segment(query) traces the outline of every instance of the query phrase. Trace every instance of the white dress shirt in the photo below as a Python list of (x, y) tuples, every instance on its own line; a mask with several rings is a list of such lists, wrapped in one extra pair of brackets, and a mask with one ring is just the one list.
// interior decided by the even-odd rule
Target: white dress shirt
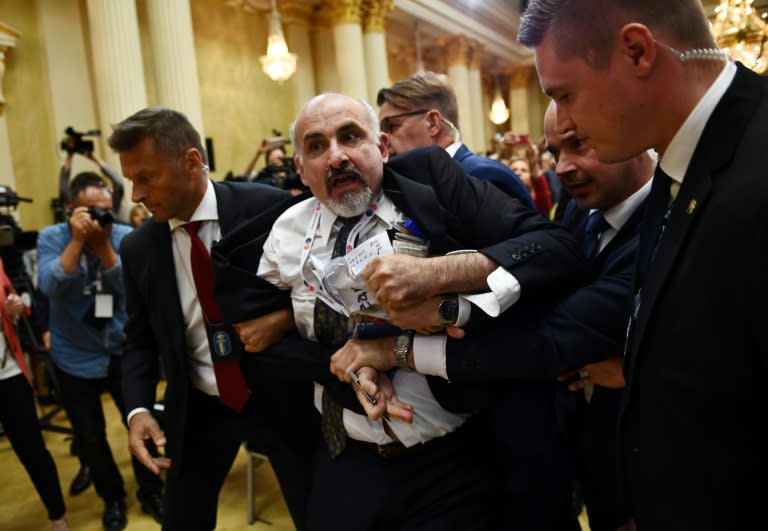
[(0, 380), (4, 380), (22, 373), (22, 371), (15, 360), (14, 355), (8, 348), (4, 333), (0, 329), (0, 359), (4, 359), (4, 366), (0, 366)]
[(674, 199), (682, 183), (695, 150), (698, 145), (702, 133), (712, 113), (734, 79), (737, 69), (735, 63), (729, 61), (679, 129), (663, 154), (660, 163), (663, 170), (673, 181), (671, 191), (672, 198)]
[[(299, 333), (307, 339), (315, 340), (314, 321), (315, 296), (305, 286), (300, 269), (302, 251), (305, 239), (318, 202), (313, 197), (290, 208), (276, 221), (264, 246), (264, 252), (258, 270), (259, 275), (281, 288), (291, 290), (295, 320)], [(412, 446), (453, 431), (464, 423), (468, 416), (455, 414), (442, 408), (434, 398), (424, 376), (410, 370), (398, 369), (393, 379), (393, 386), (399, 399), (414, 406), (413, 423), (409, 425), (393, 419), (387, 423), (404, 446)], [(323, 261), (330, 259), (340, 224), (336, 222), (336, 215), (321, 204), (319, 222), (312, 236), (311, 255)], [(367, 417), (345, 409), (343, 413), (344, 426), (352, 439), (382, 444), (393, 442), (385, 431), (381, 421), (371, 421)], [(402, 221), (404, 217), (387, 197), (383, 197), (375, 213), (375, 221), (362, 230), (358, 242), (362, 242), (384, 230), (392, 228), (396, 221)], [(322, 412), (322, 386), (315, 384), (315, 407)], [(311, 261), (306, 260), (304, 276), (310, 278)]]
[[(193, 386), (209, 395), (218, 396), (216, 381), (202, 309), (198, 299), (190, 262), (191, 240), (190, 235), (183, 227), (187, 222), (175, 218), (168, 221), (171, 230), (173, 257), (178, 291), (185, 324), (185, 343), (189, 360), (189, 377)], [(199, 205), (191, 217), (190, 222), (203, 221), (198, 231), (198, 235), (209, 251), (213, 242), (221, 238), (216, 197), (212, 184), (208, 180), (206, 191)]]

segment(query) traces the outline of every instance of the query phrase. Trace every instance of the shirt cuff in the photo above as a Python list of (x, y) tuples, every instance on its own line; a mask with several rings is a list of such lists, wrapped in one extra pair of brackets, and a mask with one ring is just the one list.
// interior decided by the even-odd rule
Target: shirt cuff
[(419, 335), (415, 337), (412, 348), (413, 350), (414, 367), (418, 373), (428, 375), (438, 376), (447, 380), (446, 353), (447, 336), (442, 334), (425, 336)]
[(465, 295), (462, 296), (480, 308), (487, 314), (492, 317), (496, 317), (508, 309), (519, 300), (521, 293), (521, 286), (515, 276), (502, 267), (499, 267), (487, 276), (487, 283), (491, 291), (479, 294)]
[(140, 407), (134, 409), (128, 414), (127, 419), (126, 421), (128, 425), (130, 425), (130, 421), (136, 414), (144, 412), (149, 413), (151, 412), (146, 408)]

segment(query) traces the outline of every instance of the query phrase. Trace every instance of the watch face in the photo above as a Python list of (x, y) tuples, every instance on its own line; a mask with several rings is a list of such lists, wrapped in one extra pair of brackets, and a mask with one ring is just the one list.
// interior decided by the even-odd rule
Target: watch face
[(458, 320), (459, 308), (458, 302), (452, 298), (444, 298), (440, 304), (438, 310), (440, 317), (445, 323), (453, 324)]

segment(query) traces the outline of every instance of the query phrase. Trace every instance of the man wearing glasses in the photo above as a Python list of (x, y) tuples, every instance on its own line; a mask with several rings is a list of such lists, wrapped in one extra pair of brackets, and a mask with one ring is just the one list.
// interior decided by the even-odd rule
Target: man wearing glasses
[(436, 145), (444, 148), (458, 162), (462, 165), (467, 173), (480, 179), (491, 182), (508, 194), (531, 208), (535, 208), (530, 194), (517, 176), (509, 169), (497, 161), (474, 154), (461, 141), (458, 125), (458, 107), (455, 93), (444, 76), (431, 72), (424, 72), (399, 81), (390, 87), (379, 90), (377, 97), (381, 131), (388, 134), (390, 141), (390, 153), (396, 155), (418, 148)]

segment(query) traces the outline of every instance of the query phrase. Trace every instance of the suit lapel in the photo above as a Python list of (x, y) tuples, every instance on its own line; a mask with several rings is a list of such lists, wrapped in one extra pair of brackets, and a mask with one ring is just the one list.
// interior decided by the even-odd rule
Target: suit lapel
[(408, 179), (385, 167), (383, 186), (384, 192), (401, 211), (414, 220), (429, 238), (432, 245), (447, 238), (446, 229), (448, 225), (445, 210), (441, 207), (434, 190), (429, 186)]
[[(655, 259), (651, 265), (642, 284), (642, 299), (633, 336), (633, 352), (637, 352), (646, 332), (650, 318), (667, 281), (685, 245), (689, 232), (698, 218), (703, 212), (715, 180), (724, 175), (723, 170), (733, 157), (750, 120), (763, 95), (756, 75), (738, 63), (738, 69), (735, 78), (709, 119), (695, 150), (672, 210), (665, 232), (659, 244)], [(629, 361), (631, 372), (637, 357), (633, 354)]]
[(147, 284), (150, 290), (157, 292), (144, 300), (150, 300), (169, 301), (158, 308), (160, 312), (153, 314), (164, 323), (164, 330), (181, 330), (182, 333), (171, 339), (174, 347), (173, 352), (183, 359), (185, 355), (183, 329), (184, 320), (181, 307), (173, 256), (171, 233), (168, 223), (156, 223), (152, 222), (150, 240), (153, 250), (147, 253), (147, 258), (149, 262)]

